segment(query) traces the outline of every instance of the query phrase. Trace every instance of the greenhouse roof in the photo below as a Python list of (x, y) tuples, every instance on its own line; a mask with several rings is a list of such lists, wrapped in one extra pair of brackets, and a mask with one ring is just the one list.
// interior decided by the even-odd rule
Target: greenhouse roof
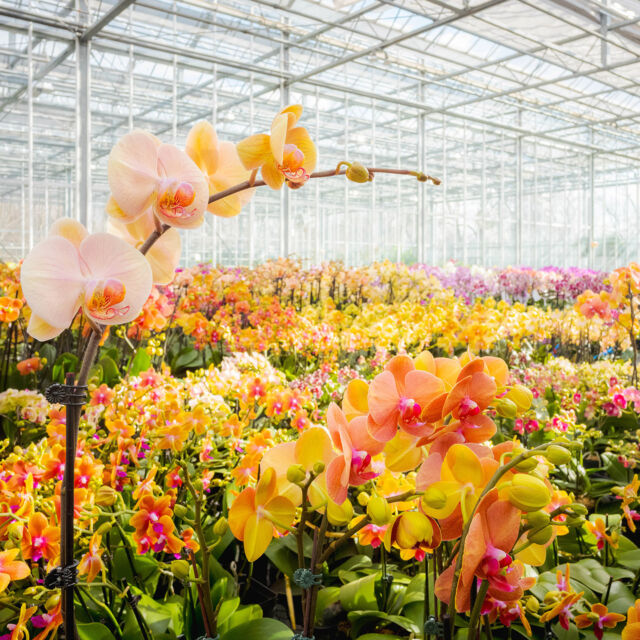
[[(196, 120), (214, 117), (226, 136), (236, 140), (248, 132), (266, 128), (281, 102), (312, 96), (335, 143), (370, 145), (372, 119), (380, 127), (418, 117), (437, 118), (499, 137), (539, 142), (553, 155), (581, 153), (632, 166), (640, 157), (640, 0), (252, 0), (0, 0), (0, 118), (1, 200), (20, 198), (34, 205), (40, 184), (79, 183), (81, 209), (88, 182), (93, 192), (85, 197), (87, 209), (107, 196), (103, 162), (115, 140), (133, 125), (180, 140)], [(37, 220), (25, 232), (30, 243), (40, 235)], [(6, 205), (0, 221), (6, 226)]]

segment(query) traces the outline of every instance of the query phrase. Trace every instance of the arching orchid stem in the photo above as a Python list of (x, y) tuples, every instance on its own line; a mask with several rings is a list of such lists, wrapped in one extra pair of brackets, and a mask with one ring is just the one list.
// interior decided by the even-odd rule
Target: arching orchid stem
[(452, 638), (455, 631), (455, 608), (456, 594), (465, 548), (466, 539), (474, 516), (478, 506), (486, 495), (494, 488), (505, 474), (522, 462), (547, 449), (554, 442), (550, 442), (541, 445), (533, 449), (512, 458), (506, 465), (502, 466), (496, 471), (491, 479), (482, 492), (470, 513), (468, 519), (465, 523), (459, 543), (459, 550), (456, 561), (447, 612), (450, 616), (450, 631)]
[[(209, 197), (209, 204), (246, 190), (267, 185), (264, 180), (251, 180), (251, 179), (219, 192)], [(372, 177), (377, 173), (385, 173), (389, 174), (414, 176), (421, 182), (431, 181), (434, 185), (439, 185), (441, 181), (423, 173), (410, 170), (398, 169), (376, 168), (366, 168)], [(341, 170), (331, 169), (310, 174), (309, 179), (332, 177), (338, 175), (344, 175), (347, 169)]]

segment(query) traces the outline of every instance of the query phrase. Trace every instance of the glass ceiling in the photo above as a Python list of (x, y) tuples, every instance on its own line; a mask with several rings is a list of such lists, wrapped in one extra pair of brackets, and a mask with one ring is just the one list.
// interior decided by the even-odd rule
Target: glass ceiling
[(78, 217), (96, 231), (105, 228), (106, 158), (115, 141), (133, 127), (147, 129), (167, 141), (182, 145), (191, 125), (201, 119), (213, 120), (220, 137), (234, 141), (266, 129), (283, 104), (300, 101), (305, 107), (303, 122), (319, 145), (320, 168), (331, 168), (342, 159), (359, 160), (368, 165), (422, 169), (444, 180), (438, 188), (407, 179), (379, 175), (371, 185), (353, 185), (339, 178), (317, 181), (289, 194), (259, 189), (247, 210), (234, 220), (208, 219), (202, 230), (185, 234), (184, 263), (212, 260), (227, 264), (249, 264), (280, 255), (294, 255), (313, 263), (336, 258), (354, 264), (386, 259), (437, 264), (453, 259), (470, 265), (551, 264), (612, 268), (637, 257), (640, 241), (640, 0), (225, 0), (0, 0), (0, 258), (17, 259), (45, 234), (52, 220), (65, 215)]

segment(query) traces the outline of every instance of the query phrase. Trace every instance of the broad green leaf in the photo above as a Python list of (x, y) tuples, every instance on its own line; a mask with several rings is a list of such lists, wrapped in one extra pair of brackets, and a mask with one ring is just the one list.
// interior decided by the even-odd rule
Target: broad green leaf
[(293, 634), (290, 628), (276, 620), (268, 618), (262, 618), (257, 620), (251, 620), (232, 628), (227, 631), (220, 634), (220, 640), (290, 640)]
[(108, 628), (102, 624), (93, 622), (94, 623), (77, 623), (78, 640), (114, 640), (114, 636)]
[(377, 610), (377, 603), (375, 595), (375, 585), (377, 574), (372, 574), (345, 584), (340, 589), (340, 602), (345, 611), (364, 610)]
[(142, 348), (138, 348), (132, 360), (128, 371), (129, 375), (134, 376), (138, 375), (140, 372), (145, 371), (149, 369), (151, 365), (151, 359), (144, 348), (140, 347)]
[(362, 631), (371, 630), (376, 627), (393, 628), (394, 625), (410, 633), (420, 634), (420, 626), (416, 625), (412, 620), (403, 616), (393, 615), (378, 611), (352, 611), (347, 615), (352, 626), (351, 631), (353, 636), (357, 638)]
[(340, 587), (326, 587), (320, 589), (317, 594), (316, 610), (315, 614), (316, 618), (316, 622), (320, 622), (322, 619), (324, 611), (331, 605), (339, 601), (340, 593)]

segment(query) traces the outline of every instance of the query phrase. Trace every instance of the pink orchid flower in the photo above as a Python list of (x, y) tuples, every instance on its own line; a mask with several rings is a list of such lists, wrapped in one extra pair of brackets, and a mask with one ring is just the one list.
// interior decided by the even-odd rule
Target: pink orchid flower
[(130, 322), (139, 314), (151, 291), (152, 277), (150, 265), (140, 252), (121, 239), (107, 233), (89, 234), (79, 222), (64, 218), (55, 223), (49, 236), (33, 248), (21, 266), (21, 283), (25, 299), (31, 308), (32, 314), (27, 330), (31, 336), (41, 341), (53, 339), (69, 326), (81, 307), (87, 317), (100, 324), (111, 325)]
[(179, 228), (194, 228), (200, 226), (208, 203), (209, 191), (207, 180), (199, 168), (185, 152), (170, 144), (163, 144), (154, 136), (144, 131), (136, 130), (127, 134), (116, 143), (110, 154), (108, 162), (108, 179), (113, 199), (122, 213), (121, 222), (131, 223), (143, 215), (151, 208), (153, 213), (162, 223)]
[(380, 475), (372, 463), (372, 457), (380, 453), (384, 449), (384, 444), (373, 439), (369, 434), (367, 427), (367, 419), (363, 416), (355, 418), (348, 422), (343, 412), (335, 403), (331, 403), (327, 411), (327, 424), (334, 446), (342, 454), (335, 457), (328, 465), (326, 471), (326, 481), (328, 493), (331, 499), (338, 504), (342, 504), (346, 500), (349, 486), (358, 486)]
[(411, 357), (401, 355), (392, 358), (381, 373), (376, 376), (369, 386), (368, 399), (370, 433), (376, 440), (387, 442), (395, 436), (398, 428), (414, 436), (425, 436), (432, 432), (433, 428), (423, 416), (432, 403), (438, 404), (445, 391), (445, 385), (443, 381), (427, 371), (416, 369)]

